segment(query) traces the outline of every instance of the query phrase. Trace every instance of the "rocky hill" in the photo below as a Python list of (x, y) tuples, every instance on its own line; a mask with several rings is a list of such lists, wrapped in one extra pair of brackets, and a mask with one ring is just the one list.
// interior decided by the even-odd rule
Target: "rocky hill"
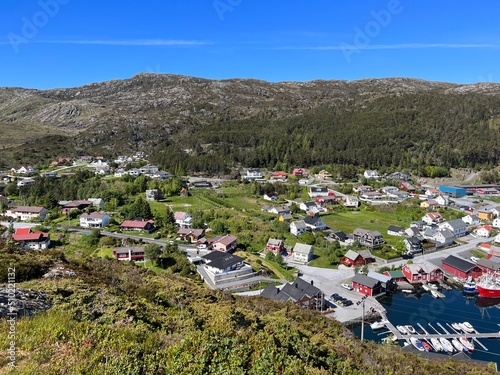
[[(250, 79), (211, 80), (184, 76), (148, 73), (137, 75), (129, 79), (108, 81), (69, 89), (38, 90), (15, 88), (0, 88), (0, 141), (4, 147), (5, 163), (24, 162), (36, 162), (40, 158), (51, 158), (62, 153), (69, 154), (96, 152), (112, 155), (121, 154), (123, 149), (149, 149), (153, 152), (168, 145), (179, 149), (193, 146), (192, 139), (204, 139), (207, 126), (223, 123), (237, 133), (248, 126), (257, 129), (285, 122), (305, 116), (310, 123), (319, 111), (322, 115), (337, 116), (337, 121), (346, 121), (346, 114), (373, 113), (375, 105), (378, 112), (423, 111), (413, 103), (419, 99), (432, 101), (436, 113), (445, 113), (446, 107), (458, 100), (472, 106), (471, 111), (480, 113), (496, 124), (500, 98), (500, 85), (491, 83), (464, 85), (400, 78), (351, 81), (268, 82)], [(371, 116), (363, 120), (366, 126), (380, 126), (381, 122)], [(466, 111), (452, 113), (453, 120), (467, 119)], [(324, 125), (311, 130), (312, 134), (326, 131)], [(339, 124), (333, 131), (341, 130), (346, 124)], [(217, 147), (212, 147), (209, 151), (218, 155)], [(439, 96), (439, 103), (433, 100)], [(244, 131), (241, 136), (249, 136)]]

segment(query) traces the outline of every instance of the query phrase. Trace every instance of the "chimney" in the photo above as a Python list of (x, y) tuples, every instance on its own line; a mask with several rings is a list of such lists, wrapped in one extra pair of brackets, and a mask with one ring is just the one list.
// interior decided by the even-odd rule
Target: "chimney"
[(298, 283), (295, 283), (295, 288), (298, 288)]
[(310, 282), (311, 285), (314, 285), (314, 283), (312, 279)]
[(281, 289), (277, 288), (276, 289), (277, 294), (279, 294), (280, 290)]

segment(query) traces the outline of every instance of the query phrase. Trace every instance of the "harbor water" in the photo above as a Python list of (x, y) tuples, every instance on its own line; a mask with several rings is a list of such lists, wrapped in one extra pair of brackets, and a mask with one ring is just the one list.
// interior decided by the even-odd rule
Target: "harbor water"
[[(442, 290), (445, 298), (435, 299), (427, 292), (423, 290), (409, 295), (399, 293), (379, 300), (387, 311), (387, 318), (394, 326), (411, 324), (419, 332), (418, 322), (430, 333), (437, 333), (429, 326), (429, 322), (440, 333), (444, 333), (437, 323), (439, 323), (446, 328), (448, 332), (455, 333), (446, 323), (462, 322), (466, 321), (472, 324), (479, 333), (498, 333), (500, 329), (500, 299), (480, 298), (475, 295), (464, 294), (460, 291), (454, 289), (449, 291)], [(495, 362), (500, 370), (500, 335), (495, 339), (478, 339), (488, 350), (487, 352), (476, 343), (474, 352), (469, 356), (473, 359)], [(389, 334), (380, 334), (389, 330), (385, 328), (376, 331), (372, 331), (369, 324), (365, 324), (364, 333), (365, 340), (371, 340), (379, 342)], [(359, 325), (353, 328), (353, 332), (360, 338), (361, 329)], [(404, 341), (399, 343), (403, 345)]]

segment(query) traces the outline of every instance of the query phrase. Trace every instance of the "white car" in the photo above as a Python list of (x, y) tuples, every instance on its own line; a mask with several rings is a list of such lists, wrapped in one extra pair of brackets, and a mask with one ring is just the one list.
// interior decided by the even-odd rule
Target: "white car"
[(344, 283), (342, 283), (341, 286), (346, 289), (349, 290), (353, 290), (353, 287), (351, 285)]
[(476, 263), (479, 259), (479, 258), (473, 256), (470, 258), (472, 262)]

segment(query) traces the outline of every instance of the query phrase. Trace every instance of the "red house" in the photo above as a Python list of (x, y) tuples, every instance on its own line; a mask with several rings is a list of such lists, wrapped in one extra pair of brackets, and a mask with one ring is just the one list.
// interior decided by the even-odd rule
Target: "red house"
[(308, 170), (301, 168), (295, 168), (294, 170), (293, 168), (292, 174), (293, 176), (300, 177), (307, 176), (309, 174)]
[(422, 264), (407, 264), (401, 269), (404, 275), (408, 282), (413, 283), (417, 283), (425, 281), (431, 282), (433, 281), (444, 280), (444, 273), (439, 267)]
[(144, 255), (144, 248), (142, 247), (120, 247), (118, 248), (114, 248), (113, 251), (113, 256), (118, 260), (123, 260), (144, 261), (145, 256)]
[(336, 204), (338, 203), (338, 201), (333, 192), (329, 192), (327, 196), (316, 197), (315, 199), (315, 203), (320, 206), (322, 207), (327, 205)]
[(267, 243), (266, 247), (264, 250), (265, 252), (269, 252), (269, 251), (276, 255), (279, 253), (283, 253), (285, 251), (286, 247), (283, 241), (281, 240), (276, 239), (272, 239), (270, 238)]
[(140, 231), (144, 231), (150, 233), (154, 230), (154, 221), (152, 220), (145, 221), (133, 220), (125, 220), (120, 226), (121, 230)]
[(385, 271), (383, 274), (389, 277), (395, 282), (405, 282), (406, 280), (406, 278), (404, 274), (401, 270), (394, 270), (390, 271)]
[(287, 176), (287, 173), (282, 171), (276, 171), (278, 172), (273, 172), (271, 175), (271, 179), (274, 180), (286, 180)]
[(368, 276), (362, 275), (364, 274), (357, 273), (352, 280), (352, 286), (354, 290), (365, 295), (370, 296), (376, 295), (380, 293), (382, 289), (381, 282), (378, 280)]
[(351, 250), (348, 250), (347, 252), (342, 259), (340, 262), (349, 267), (352, 266), (361, 266), (365, 265), (366, 262), (364, 258), (358, 253)]
[(460, 278), (467, 279), (469, 276), (473, 278), (479, 278), (483, 272), (481, 268), (476, 264), (462, 258), (457, 257), (453, 255), (451, 255), (446, 258), (442, 260), (442, 268), (449, 273)]

